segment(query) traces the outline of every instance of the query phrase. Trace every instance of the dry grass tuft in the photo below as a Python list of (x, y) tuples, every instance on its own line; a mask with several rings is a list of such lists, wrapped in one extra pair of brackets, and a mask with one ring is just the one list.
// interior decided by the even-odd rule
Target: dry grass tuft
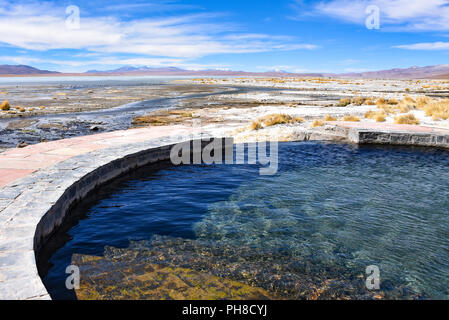
[(24, 107), (18, 106), (15, 108), (20, 112), (22, 113), (26, 111), (26, 109)]
[(161, 126), (173, 124), (177, 124), (182, 123), (187, 120), (191, 120), (194, 117), (193, 114), (183, 110), (176, 111), (172, 111), (166, 112), (167, 111), (155, 112), (151, 114), (135, 117), (132, 122), (133, 125), (140, 125)]
[(396, 99), (390, 99), (386, 102), (390, 105), (395, 105), (399, 104), (398, 100)]
[(257, 120), (258, 121), (253, 121), (250, 126), (250, 130), (253, 131), (259, 130), (263, 128), (262, 124), (261, 122)]
[(418, 109), (422, 109), (432, 100), (429, 97), (425, 96), (421, 96), (416, 99), (416, 106)]
[(366, 98), (365, 104), (368, 105), (373, 106), (371, 105), (376, 105), (376, 103), (372, 98), (368, 98), (367, 100)]
[(325, 119), (323, 120), (330, 122), (335, 121), (339, 120), (338, 119), (330, 115), (326, 115)]
[(345, 107), (351, 104), (351, 99), (349, 98), (342, 98), (344, 99), (340, 99), (337, 105), (337, 106), (344, 107)]
[(366, 112), (364, 116), (365, 118), (374, 120), (377, 122), (385, 122), (386, 120), (387, 115), (383, 110), (381, 111), (370, 111)]
[(360, 106), (364, 104), (366, 100), (366, 98), (362, 97), (356, 97), (352, 99), (351, 102), (353, 105)]
[(5, 111), (9, 111), (10, 109), (11, 108), (9, 103), (8, 100), (6, 100), (2, 102), (0, 106), (0, 110)]
[(396, 124), (404, 124), (415, 125), (419, 125), (419, 121), (414, 115), (410, 113), (411, 114), (401, 115), (395, 117), (394, 122)]
[(359, 122), (360, 120), (361, 119), (356, 116), (350, 115), (347, 116), (344, 116), (343, 119), (343, 121), (354, 122)]
[(378, 114), (377, 114), (375, 118), (375, 121), (378, 122), (385, 122), (386, 120), (386, 114), (380, 114), (382, 113)]
[(449, 99), (445, 99), (440, 101), (430, 103), (424, 107), (424, 110), (427, 116), (431, 116), (434, 121), (442, 120), (446, 120), (449, 119)]
[(312, 124), (311, 123), (311, 128), (320, 127), (324, 125), (324, 122), (321, 120), (314, 120)]
[(269, 115), (259, 120), (263, 122), (263, 123), (266, 127), (281, 124), (287, 124), (291, 122), (292, 121), (292, 117), (284, 114), (271, 114), (273, 115)]
[(272, 126), (280, 124), (286, 124), (301, 123), (305, 121), (303, 118), (299, 117), (293, 117), (289, 115), (285, 114), (272, 114), (266, 116), (259, 119), (257, 120), (260, 122), (266, 127)]
[(385, 105), (387, 102), (388, 101), (384, 98), (378, 98), (376, 101), (376, 103), (378, 106)]
[(252, 122), (250, 126), (250, 130), (255, 131), (255, 130), (259, 130), (265, 127), (268, 127), (280, 124), (289, 124), (302, 123), (306, 120), (305, 119), (301, 117), (293, 117), (289, 115), (285, 114), (270, 114)]
[(396, 108), (393, 107), (393, 106), (385, 104), (381, 105), (378, 105), (378, 108), (381, 109), (384, 113), (389, 114), (395, 114), (396, 112)]
[(401, 104), (399, 106), (398, 104), (398, 109), (396, 109), (400, 112), (398, 113), (407, 113), (411, 111), (411, 109), (409, 105)]

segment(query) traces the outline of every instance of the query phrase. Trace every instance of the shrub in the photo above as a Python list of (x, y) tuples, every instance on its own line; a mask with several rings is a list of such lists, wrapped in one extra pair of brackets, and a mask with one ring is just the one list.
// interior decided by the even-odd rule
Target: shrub
[(330, 115), (326, 115), (325, 119), (323, 120), (331, 122), (332, 121), (337, 121), (337, 118), (334, 117)]
[(20, 112), (25, 112), (26, 111), (24, 107), (18, 106), (15, 108)]
[(396, 116), (394, 120), (394, 123), (399, 124), (419, 125), (419, 120), (415, 118), (415, 116), (414, 115), (410, 113), (410, 114)]
[(8, 100), (6, 100), (2, 102), (0, 106), (0, 109), (4, 111), (9, 111), (10, 109), (11, 108), (9, 103)]

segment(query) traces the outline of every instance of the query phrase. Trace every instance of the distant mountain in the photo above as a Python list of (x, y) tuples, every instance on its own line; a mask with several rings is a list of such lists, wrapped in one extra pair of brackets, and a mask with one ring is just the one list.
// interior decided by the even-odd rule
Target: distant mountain
[[(125, 66), (117, 69), (104, 71), (94, 70), (90, 70), (81, 74), (69, 74), (72, 75), (142, 75), (167, 76), (254, 76), (277, 77), (332, 77), (353, 78), (376, 79), (449, 79), (449, 64), (447, 65), (439, 65), (422, 67), (398, 68), (387, 70), (352, 73), (334, 74), (336, 73), (291, 73), (284, 71), (256, 72), (252, 72), (225, 70), (187, 70), (175, 67), (151, 67), (145, 66), (141, 67)], [(43, 70), (24, 65), (0, 65), (0, 75), (48, 75), (52, 74), (57, 75), (65, 75), (62, 73)]]
[(323, 76), (323, 74), (295, 74), (282, 71), (258, 72), (233, 71), (231, 70), (216, 70), (212, 69), (206, 70), (187, 70), (174, 67), (162, 67), (158, 68), (146, 67), (122, 67), (117, 69), (104, 71), (92, 70), (87, 71), (86, 74), (105, 74), (112, 75), (110, 74), (121, 75), (159, 75), (174, 76), (264, 76), (271, 77), (294, 76), (317, 76), (315, 77)]
[(440, 65), (421, 67), (415, 67), (417, 66), (402, 69), (398, 68), (387, 70), (375, 71), (369, 72), (353, 73), (349, 73), (337, 75), (338, 76), (357, 78), (374, 79), (419, 79), (436, 78), (447, 79), (449, 74), (449, 65)]
[(335, 77), (354, 78), (377, 79), (415, 79), (438, 78), (444, 79), (449, 78), (449, 65), (438, 65), (434, 66), (419, 67), (403, 68), (405, 69), (398, 68), (387, 70), (353, 73), (345, 73), (341, 74), (331, 73), (290, 73), (285, 71), (257, 72), (234, 71), (212, 70), (203, 70), (199, 71), (187, 70), (174, 67), (157, 68), (145, 67), (124, 67), (113, 70), (105, 71), (99, 71), (95, 70), (89, 71), (86, 73), (107, 74), (149, 75), (184, 75), (213, 76), (257, 76), (280, 77), (284, 76), (317, 77)]
[(46, 74), (56, 74), (59, 72), (54, 72), (46, 70), (42, 70), (32, 67), (24, 65), (0, 65), (0, 75), (25, 75)]
[(188, 72), (190, 71), (174, 67), (168, 67), (154, 68), (145, 66), (143, 67), (132, 67), (126, 66), (117, 69), (104, 71), (92, 70), (87, 71), (86, 73), (151, 73), (172, 72), (176, 72), (180, 73), (184, 72)]

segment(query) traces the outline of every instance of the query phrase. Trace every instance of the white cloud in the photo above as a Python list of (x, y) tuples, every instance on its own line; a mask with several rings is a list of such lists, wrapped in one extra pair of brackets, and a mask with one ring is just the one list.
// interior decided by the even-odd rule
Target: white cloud
[(54, 6), (50, 4), (40, 5), (27, 3), (23, 5), (0, 1), (0, 42), (15, 47), (31, 50), (71, 49), (86, 50), (99, 53), (122, 53), (174, 58), (191, 59), (213, 54), (230, 53), (246, 53), (283, 50), (316, 49), (317, 45), (297, 43), (292, 39), (262, 35), (245, 34), (233, 32), (236, 26), (209, 21), (218, 19), (216, 15), (207, 14), (187, 15), (154, 19), (143, 19), (127, 21), (111, 16), (94, 17), (81, 14), (80, 29), (66, 29), (65, 24), (65, 8)]
[(394, 48), (397, 48), (411, 50), (430, 50), (428, 51), (437, 50), (448, 50), (449, 48), (449, 42), (430, 42), (426, 43), (418, 43), (414, 44), (404, 45), (395, 46)]
[[(449, 0), (333, 0), (329, 1), (322, 1), (316, 4), (311, 8), (312, 14), (329, 16), (349, 22), (363, 24), (368, 16), (365, 11), (368, 6), (374, 5), (379, 7), (381, 15), (381, 28), (388, 28), (393, 31), (442, 31), (449, 30)], [(302, 1), (297, 0), (297, 9), (301, 15)]]

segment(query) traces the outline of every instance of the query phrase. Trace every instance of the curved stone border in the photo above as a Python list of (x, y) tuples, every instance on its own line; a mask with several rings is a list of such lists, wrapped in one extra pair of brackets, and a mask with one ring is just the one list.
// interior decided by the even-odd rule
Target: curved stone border
[(39, 276), (36, 261), (37, 254), (45, 241), (63, 222), (71, 206), (99, 186), (117, 177), (138, 167), (164, 160), (169, 160), (172, 146), (179, 143), (201, 138), (199, 136), (186, 139), (178, 136), (174, 137), (169, 136), (150, 140), (96, 151), (73, 157), (46, 169), (43, 169), (0, 189), (0, 197), (5, 209), (1, 210), (0, 219), (0, 299), (18, 299), (22, 300), (33, 299), (51, 299)]
[[(17, 171), (23, 178), (9, 183), (3, 188), (0, 180), (0, 299), (51, 299), (38, 274), (36, 256), (45, 240), (61, 225), (71, 206), (97, 187), (135, 168), (159, 161), (169, 159), (171, 147), (175, 144), (201, 138), (200, 133), (187, 139), (179, 135), (175, 136), (177, 129), (167, 128), (173, 136), (159, 137), (148, 129), (103, 134), (58, 141), (59, 150), (53, 151), (56, 145), (46, 144), (38, 145), (37, 149), (41, 148), (42, 154), (30, 153), (25, 156), (15, 149), (3, 161), (7, 167)], [(383, 144), (428, 146), (449, 148), (449, 130), (444, 130), (415, 126), (353, 123), (336, 123), (325, 127), (306, 130), (297, 140), (334, 140), (349, 141), (361, 144)], [(156, 133), (167, 132), (158, 129)], [(44, 161), (55, 161), (48, 164)], [(77, 148), (75, 143), (81, 143)], [(14, 156), (18, 157), (15, 163)]]

